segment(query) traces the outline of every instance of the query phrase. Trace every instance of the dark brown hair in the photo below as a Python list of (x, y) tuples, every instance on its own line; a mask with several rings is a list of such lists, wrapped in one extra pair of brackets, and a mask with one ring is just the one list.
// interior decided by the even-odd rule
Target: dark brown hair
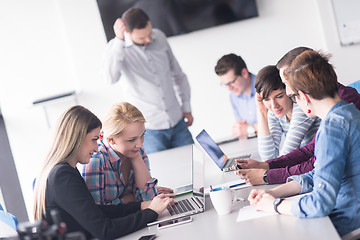
[(279, 74), (279, 70), (277, 69), (275, 65), (270, 65), (261, 69), (258, 73), (256, 77), (255, 86), (256, 92), (260, 94), (262, 99), (261, 100), (268, 98), (272, 91), (280, 89), (285, 89), (285, 84), (283, 83)]
[(296, 94), (300, 90), (308, 94), (313, 98), (319, 100), (328, 97), (334, 98), (338, 90), (337, 76), (332, 65), (329, 63), (329, 59), (330, 55), (326, 55), (320, 52), (312, 50), (307, 50), (295, 58), (292, 63), (287, 69), (286, 74), (289, 80), (289, 85)]
[(287, 66), (289, 66), (296, 57), (303, 52), (307, 50), (312, 50), (311, 48), (305, 47), (296, 47), (288, 52), (280, 59), (276, 65), (276, 66), (279, 70), (284, 67)]
[(147, 25), (149, 21), (150, 21), (148, 16), (142, 9), (138, 8), (131, 8), (124, 12), (122, 16), (122, 17), (125, 23), (126, 28), (127, 32), (131, 33), (134, 29), (144, 29)]
[(218, 76), (221, 76), (225, 74), (230, 70), (233, 69), (235, 75), (240, 76), (241, 74), (242, 69), (246, 68), (247, 70), (247, 67), (244, 61), (241, 57), (231, 53), (232, 54), (225, 55), (219, 59), (215, 67), (215, 71)]

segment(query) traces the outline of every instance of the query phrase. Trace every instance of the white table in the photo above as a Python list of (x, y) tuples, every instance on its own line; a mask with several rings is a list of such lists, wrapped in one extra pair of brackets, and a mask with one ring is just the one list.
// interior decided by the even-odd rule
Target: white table
[[(161, 230), (157, 230), (156, 226), (145, 228), (122, 238), (123, 239), (139, 239), (141, 236), (155, 233), (158, 235), (156, 239), (230, 239), (263, 239), (267, 240), (294, 239), (325, 239), (329, 240), (336, 239), (340, 239), (333, 225), (328, 217), (308, 219), (300, 219), (295, 217), (282, 215), (275, 215), (242, 222), (236, 222), (239, 209), (250, 204), (247, 200), (234, 205), (231, 213), (223, 216), (218, 216), (211, 203), (209, 196), (206, 196), (206, 211), (193, 216), (193, 222)], [(159, 179), (159, 185), (173, 188), (191, 183), (191, 145), (152, 154), (149, 155), (151, 166), (152, 175)], [(239, 178), (231, 172), (227, 173), (221, 172), (210, 159), (205, 157), (205, 185), (215, 185), (232, 181)], [(227, 155), (241, 154), (252, 152), (255, 159), (258, 158), (257, 151), (257, 139), (251, 139), (246, 141), (229, 143), (220, 146)], [(248, 195), (253, 187), (253, 185), (236, 191), (237, 196), (247, 199)], [(273, 187), (264, 185), (255, 188)]]
[[(149, 154), (149, 158), (152, 176), (157, 178), (159, 186), (165, 186), (175, 188), (181, 186), (191, 184), (191, 165), (192, 158), (191, 145), (176, 148), (155, 153)], [(222, 172), (210, 158), (204, 152), (205, 158), (205, 187), (209, 187), (210, 184), (214, 186), (220, 184), (240, 179), (232, 172)], [(228, 157), (238, 156), (252, 153), (252, 158), (259, 160), (260, 158), (257, 152), (257, 138), (247, 140), (237, 141), (219, 146)]]

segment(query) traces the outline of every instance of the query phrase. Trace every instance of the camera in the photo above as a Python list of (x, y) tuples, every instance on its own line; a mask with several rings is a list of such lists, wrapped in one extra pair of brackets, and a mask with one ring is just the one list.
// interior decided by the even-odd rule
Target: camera
[(28, 222), (19, 223), (17, 229), (18, 236), (11, 237), (4, 239), (11, 240), (69, 240), (86, 240), (85, 235), (81, 232), (66, 233), (67, 230), (65, 222), (61, 222), (60, 217), (58, 210), (54, 209), (50, 213), (53, 221), (53, 225), (49, 225), (46, 221), (42, 221)]

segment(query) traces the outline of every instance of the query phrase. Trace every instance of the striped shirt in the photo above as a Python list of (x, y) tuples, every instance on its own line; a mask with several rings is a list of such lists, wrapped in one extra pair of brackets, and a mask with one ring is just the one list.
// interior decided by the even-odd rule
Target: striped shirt
[[(123, 203), (122, 198), (125, 195), (130, 193), (134, 194), (135, 201), (145, 201), (152, 200), (157, 194), (156, 186), (157, 184), (157, 179), (151, 177), (143, 190), (138, 189), (135, 184), (135, 176), (133, 170), (130, 170), (129, 179), (126, 185), (123, 174), (120, 170), (121, 160), (119, 157), (110, 146), (106, 139), (103, 139), (98, 142), (99, 151), (93, 155), (88, 164), (84, 165), (82, 175), (86, 183), (88, 188), (97, 204), (106, 205)], [(148, 158), (142, 147), (139, 151), (146, 165), (150, 174), (150, 167)]]
[[(285, 116), (281, 118), (277, 118), (274, 113), (268, 110), (268, 120), (270, 135), (261, 137), (258, 138), (258, 149), (260, 156), (263, 161), (274, 158), (278, 157), (280, 152), (280, 155), (285, 155), (293, 150), (306, 145), (312, 140), (315, 135), (320, 123), (321, 119), (317, 118), (309, 118), (300, 108), (297, 104), (293, 104), (292, 118), (290, 123)], [(279, 151), (281, 139), (284, 133), (285, 137), (281, 151), (280, 151)]]

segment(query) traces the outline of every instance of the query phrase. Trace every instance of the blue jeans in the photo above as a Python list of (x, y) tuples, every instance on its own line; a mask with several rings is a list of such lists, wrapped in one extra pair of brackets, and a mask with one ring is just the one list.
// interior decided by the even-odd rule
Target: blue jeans
[(192, 144), (194, 143), (192, 136), (183, 118), (174, 127), (167, 129), (156, 130), (146, 129), (144, 141), (144, 149), (147, 154), (156, 152), (168, 149), (182, 146)]

